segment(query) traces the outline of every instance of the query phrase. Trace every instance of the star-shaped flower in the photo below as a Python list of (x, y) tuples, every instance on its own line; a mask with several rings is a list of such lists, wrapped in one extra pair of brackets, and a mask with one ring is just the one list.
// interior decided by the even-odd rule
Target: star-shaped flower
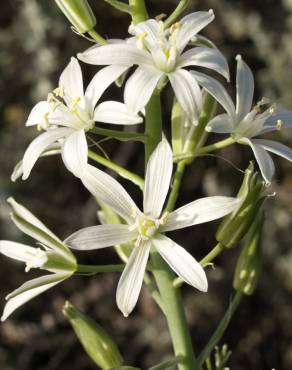
[(170, 266), (184, 281), (202, 291), (207, 291), (208, 284), (204, 270), (200, 265), (187, 251), (164, 234), (166, 232), (183, 228), (217, 219), (233, 211), (240, 204), (237, 198), (218, 196), (202, 198), (188, 204), (170, 213), (162, 213), (163, 206), (168, 192), (172, 174), (172, 151), (167, 141), (163, 140), (157, 147), (149, 159), (146, 172), (143, 202), (143, 212), (139, 209), (124, 188), (112, 177), (88, 164), (81, 179), (86, 188), (96, 197), (109, 206), (124, 219), (127, 224), (112, 225), (108, 224), (89, 227), (76, 232), (67, 238), (65, 242), (73, 249), (86, 250), (98, 249), (128, 242), (134, 240), (134, 247), (119, 282), (117, 290), (117, 305), (124, 315), (128, 316), (136, 304), (142, 284), (145, 270), (151, 248), (155, 248)]
[(108, 45), (93, 47), (78, 55), (79, 59), (89, 64), (125, 66), (129, 68), (133, 65), (139, 66), (128, 80), (125, 86), (124, 97), (126, 105), (135, 113), (141, 111), (149, 100), (160, 79), (165, 76), (169, 79), (175, 94), (182, 108), (192, 121), (196, 122), (202, 107), (202, 98), (199, 86), (195, 78), (184, 68), (188, 66), (197, 66), (213, 69), (228, 79), (229, 75), (227, 62), (217, 48), (205, 46), (194, 47), (184, 52), (184, 50), (197, 33), (211, 22), (214, 18), (213, 10), (203, 11), (192, 13), (186, 16), (169, 28), (165, 29), (162, 21), (151, 19), (130, 27), (128, 32), (134, 36), (127, 40), (110, 40)]
[(62, 149), (62, 157), (66, 166), (74, 175), (79, 176), (83, 170), (84, 165), (87, 163), (87, 157), (88, 149), (86, 139), (86, 132), (94, 127), (95, 121), (125, 125), (137, 124), (142, 122), (142, 117), (132, 113), (127, 109), (126, 105), (119, 102), (109, 101), (104, 102), (95, 107), (101, 96), (111, 83), (115, 81), (127, 68), (124, 66), (111, 66), (104, 68), (97, 73), (88, 86), (85, 93), (83, 87), (83, 81), (81, 69), (77, 59), (72, 57), (70, 62), (61, 75), (59, 81), (59, 87), (48, 95), (48, 100), (39, 102), (32, 110), (25, 125), (27, 126), (38, 125), (38, 128), (46, 130), (30, 144), (25, 153), (22, 162), (23, 179), (27, 179), (34, 165), (39, 157), (46, 151), (61, 141)]
[(11, 198), (8, 201), (11, 205), (13, 209), (11, 216), (12, 220), (19, 229), (36, 240), (39, 246), (35, 247), (11, 241), (4, 240), (0, 240), (0, 253), (16, 260), (23, 261), (26, 265), (25, 271), (27, 272), (32, 268), (37, 268), (44, 269), (52, 273), (39, 277), (26, 282), (6, 297), (7, 302), (1, 320), (4, 321), (19, 307), (28, 301), (59, 283), (72, 276), (75, 271), (77, 266), (75, 257), (65, 244), (28, 210)]
[(255, 136), (284, 128), (292, 128), (292, 111), (283, 108), (279, 109), (272, 105), (267, 109), (262, 112), (261, 107), (269, 102), (265, 98), (252, 108), (254, 92), (254, 77), (249, 67), (242, 59), (240, 55), (237, 56), (237, 71), (236, 84), (237, 88), (236, 99), (236, 107), (226, 90), (219, 82), (212, 78), (197, 72), (192, 72), (196, 77), (200, 83), (223, 107), (227, 113), (221, 114), (212, 119), (206, 127), (206, 130), (218, 133), (229, 134), (239, 143), (250, 146), (258, 163), (263, 177), (267, 183), (270, 183), (275, 171), (274, 163), (268, 152), (276, 154), (292, 162), (292, 150), (288, 147), (278, 142), (264, 139), (254, 139)]

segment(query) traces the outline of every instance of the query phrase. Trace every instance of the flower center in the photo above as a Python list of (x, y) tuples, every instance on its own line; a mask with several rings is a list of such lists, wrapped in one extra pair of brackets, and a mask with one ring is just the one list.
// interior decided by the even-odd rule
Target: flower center
[(143, 240), (147, 240), (155, 234), (157, 230), (160, 225), (159, 220), (148, 218), (144, 218), (143, 216), (143, 218), (139, 220), (138, 226), (138, 230), (142, 239)]
[(46, 252), (39, 248), (30, 248), (25, 250), (26, 265), (25, 270), (27, 272), (32, 268), (41, 268), (47, 262), (48, 258)]

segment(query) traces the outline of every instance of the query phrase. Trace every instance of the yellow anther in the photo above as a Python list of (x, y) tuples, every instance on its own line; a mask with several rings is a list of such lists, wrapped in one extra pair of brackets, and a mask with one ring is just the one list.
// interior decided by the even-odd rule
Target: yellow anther
[(63, 98), (64, 96), (64, 91), (63, 87), (59, 87), (55, 89), (54, 88), (53, 93), (55, 96)]
[(145, 32), (139, 35), (137, 41), (137, 48), (142, 49), (144, 49), (145, 46), (144, 43), (145, 38), (149, 35), (148, 34), (145, 30)]
[(169, 215), (169, 212), (165, 212), (159, 220), (160, 225), (164, 225), (166, 222)]
[(277, 120), (276, 126), (277, 130), (281, 130), (284, 124), (284, 122), (283, 121), (279, 119), (280, 120)]
[(49, 117), (49, 112), (46, 112), (43, 117), (43, 122), (42, 122), (37, 125), (37, 129), (38, 131), (45, 130), (48, 128), (49, 124), (48, 115)]
[(181, 23), (179, 22), (177, 22), (173, 24), (170, 28), (170, 33), (172, 34), (176, 31), (181, 27)]
[(277, 111), (277, 107), (278, 106), (274, 105), (270, 107), (269, 112), (271, 115), (275, 115)]
[(78, 104), (79, 103), (81, 99), (80, 97), (76, 97), (75, 100), (74, 98), (70, 105), (70, 110), (71, 112), (75, 112)]

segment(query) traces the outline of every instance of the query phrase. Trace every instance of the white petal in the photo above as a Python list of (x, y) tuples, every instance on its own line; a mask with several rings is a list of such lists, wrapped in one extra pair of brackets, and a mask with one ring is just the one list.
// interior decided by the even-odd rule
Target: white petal
[[(36, 253), (38, 249), (27, 245), (15, 242), (4, 240), (0, 240), (0, 253), (8, 257), (25, 263), (30, 261), (35, 260)], [(47, 257), (45, 256), (45, 252), (40, 250), (40, 252), (43, 252), (43, 255), (40, 253), (39, 257), (40, 257), (42, 263), (40, 265), (44, 264), (47, 260)]]
[(127, 105), (129, 109), (135, 113), (139, 112), (145, 107), (149, 100), (159, 80), (162, 75), (163, 74), (152, 67), (142, 66), (137, 68), (137, 69), (133, 74), (128, 80), (125, 86), (124, 95), (125, 104)]
[(113, 178), (104, 172), (90, 165), (87, 165), (86, 170), (83, 175), (81, 179), (84, 185), (91, 193), (94, 196), (101, 201), (105, 203), (110, 207), (129, 223), (133, 223), (137, 214), (140, 212), (136, 205), (124, 188)]
[(178, 60), (178, 68), (189, 66), (198, 66), (207, 68), (212, 69), (225, 77), (229, 82), (229, 70), (227, 62), (225, 58), (222, 54), (218, 49), (213, 49), (206, 47), (197, 47), (189, 50), (182, 54)]
[(276, 130), (278, 130), (277, 125), (277, 121), (282, 121), (283, 125), (282, 129), (283, 128), (292, 128), (292, 110), (290, 110), (283, 108), (278, 108), (276, 114), (271, 115), (265, 122), (264, 131), (266, 132)]
[(94, 112), (94, 121), (108, 123), (123, 125), (132, 125), (141, 123), (144, 120), (139, 115), (134, 113), (128, 109), (126, 105), (122, 103), (114, 101), (107, 101), (102, 103), (97, 106)]
[(142, 285), (150, 250), (150, 243), (146, 243), (134, 248), (132, 252), (124, 270), (118, 284), (116, 298), (118, 307), (126, 318), (130, 313), (131, 313), (135, 306), (137, 302), (140, 292)]
[(213, 196), (199, 199), (195, 201), (191, 202), (169, 214), (165, 224), (160, 229), (162, 232), (180, 229), (183, 228), (211, 221), (218, 219), (234, 211), (240, 204), (240, 200), (237, 198), (221, 196)]
[(241, 121), (251, 110), (254, 92), (254, 80), (253, 75), (250, 69), (246, 63), (242, 59), (240, 55), (236, 56), (237, 64), (237, 69), (236, 84), (237, 92), (236, 101), (237, 99), (236, 108), (236, 112), (238, 117), (238, 121)]
[(271, 157), (261, 145), (257, 145), (254, 141), (255, 140), (250, 140), (246, 138), (240, 139), (240, 143), (243, 143), (250, 146), (252, 149), (255, 156), (257, 162), (261, 171), (261, 173), (266, 183), (268, 184), (270, 183), (275, 172), (275, 168), (274, 163)]
[[(15, 166), (11, 175), (11, 181), (14, 182), (18, 180), (23, 174), (23, 162), (21, 159)], [(52, 155), (60, 154), (61, 152), (60, 145), (54, 144), (51, 145), (51, 146), (47, 148), (47, 150), (39, 157), (44, 157)]]
[(186, 70), (180, 69), (168, 75), (171, 84), (175, 94), (183, 110), (190, 120), (197, 121), (200, 115), (202, 107), (202, 94), (197, 82), (193, 76)]
[(152, 59), (149, 53), (144, 50), (138, 49), (135, 45), (127, 44), (122, 42), (122, 43), (111, 44), (107, 45), (90, 48), (84, 52), (77, 55), (79, 59), (86, 63), (100, 65), (123, 65), (129, 67), (134, 64), (141, 64), (152, 65)]
[(232, 100), (223, 85), (213, 78), (199, 72), (191, 71), (190, 73), (194, 76), (198, 83), (221, 104), (230, 117), (234, 118), (235, 116), (235, 108)]
[(13, 209), (13, 213), (11, 215), (11, 219), (20, 230), (26, 234), (37, 240), (44, 245), (54, 250), (61, 255), (70, 262), (75, 261), (75, 258), (69, 250), (54, 233), (53, 233), (27, 209), (16, 202), (11, 198), (9, 198), (8, 201), (11, 205)]
[(106, 89), (125, 72), (128, 68), (128, 66), (111, 65), (101, 69), (99, 72), (97, 72), (89, 84), (85, 92), (85, 97), (88, 108), (91, 114), (93, 111), (96, 104)]
[(57, 128), (48, 131), (40, 135), (35, 139), (32, 142), (28, 147), (24, 155), (23, 160), (23, 175), (22, 177), (24, 181), (28, 178), (33, 167), (40, 155), (53, 143), (59, 139), (64, 137), (71, 133), (73, 129), (67, 128)]
[(186, 250), (167, 237), (163, 235), (159, 234), (152, 240), (153, 244), (163, 258), (176, 273), (187, 283), (205, 293), (208, 289), (208, 283), (204, 269), (201, 266)]
[(38, 124), (42, 124), (44, 120), (45, 115), (49, 113), (51, 109), (47, 101), (41, 101), (34, 106), (30, 113), (25, 125), (28, 126), (36, 125)]
[(65, 241), (65, 243), (74, 249), (81, 250), (93, 250), (125, 243), (135, 239), (137, 236), (137, 230), (130, 230), (128, 225), (117, 224), (105, 224), (103, 225), (93, 226), (82, 229), (69, 236)]
[(292, 149), (285, 145), (281, 144), (281, 143), (270, 140), (257, 139), (253, 139), (253, 143), (254, 143), (261, 146), (262, 147), (266, 150), (282, 157), (290, 161), (292, 161)]
[[(37, 278), (27, 282), (17, 289), (17, 291), (13, 292), (7, 297), (8, 301), (4, 309), (3, 314), (0, 321), (5, 321), (15, 310), (33, 298), (54, 286), (68, 277), (68, 275), (60, 274), (51, 274), (53, 275), (48, 275)], [(13, 298), (8, 298), (11, 296)]]
[(168, 192), (172, 174), (173, 162), (172, 155), (172, 151), (167, 141), (168, 140), (163, 139), (158, 145), (150, 157), (147, 166), (145, 179), (144, 196), (144, 200), (143, 205), (144, 209), (144, 213), (148, 214), (157, 219), (160, 215)]
[(57, 238), (57, 236), (50, 230), (36, 217), (26, 208), (20, 204), (15, 201), (11, 196), (7, 201), (11, 206), (15, 215), (24, 220), (28, 223), (41, 230), (52, 238), (60, 242), (61, 242), (61, 240)]
[[(161, 32), (160, 23), (153, 19), (151, 19), (147, 20), (147, 21), (139, 23), (135, 25), (131, 24), (129, 28), (129, 33), (135, 36), (139, 36), (143, 34), (147, 34), (143, 41), (145, 41), (144, 42), (148, 48), (152, 49), (156, 46), (157, 48), (157, 42), (159, 42), (158, 38), (159, 38)], [(135, 43), (137, 42), (137, 38), (134, 38)]]
[(84, 95), (83, 84), (82, 72), (79, 63), (77, 59), (71, 56), (71, 60), (62, 73), (59, 80), (59, 86), (63, 91), (64, 95), (64, 99), (68, 105), (70, 101), (78, 97), (82, 99)]
[(193, 36), (194, 36), (210, 23), (214, 18), (214, 14), (212, 10), (208, 12), (204, 11), (200, 11), (189, 14), (181, 19), (179, 23), (181, 24), (177, 32), (176, 40), (179, 51), (183, 50)]
[(62, 158), (68, 170), (72, 172), (76, 177), (80, 177), (82, 174), (87, 163), (88, 148), (87, 145), (86, 136), (84, 130), (75, 131), (66, 138), (63, 145), (62, 152)]
[(234, 130), (232, 123), (228, 114), (220, 114), (209, 121), (205, 129), (205, 130), (209, 132), (222, 133), (232, 133)]

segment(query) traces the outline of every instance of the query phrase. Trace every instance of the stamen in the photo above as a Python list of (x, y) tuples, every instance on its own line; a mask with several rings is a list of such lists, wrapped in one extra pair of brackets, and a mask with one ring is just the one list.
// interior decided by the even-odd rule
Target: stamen
[(74, 98), (70, 105), (70, 111), (73, 113), (75, 113), (77, 109), (76, 110), (78, 103), (79, 103), (81, 99), (80, 97), (76, 97), (75, 100)]
[(177, 50), (175, 46), (171, 46), (169, 49), (168, 58), (169, 61), (172, 61), (176, 59), (177, 55)]
[(59, 87), (55, 89), (54, 88), (53, 93), (55, 96), (63, 98), (64, 96), (64, 91), (63, 87)]
[(164, 225), (166, 222), (169, 215), (169, 212), (165, 212), (159, 220), (160, 225)]
[(177, 22), (173, 24), (170, 28), (170, 33), (173, 35), (176, 31), (177, 33), (177, 30), (181, 27), (181, 23), (179, 22)]
[(277, 107), (275, 103), (274, 105), (270, 107), (269, 111), (271, 115), (275, 115), (277, 112)]
[(279, 132), (282, 128), (284, 124), (284, 122), (283, 121), (279, 119), (278, 121), (277, 119), (276, 127), (278, 131), (279, 129)]
[(145, 32), (138, 36), (137, 42), (136, 44), (138, 49), (144, 49), (145, 45), (144, 42), (145, 38), (149, 35), (148, 34), (145, 30)]
[(37, 129), (38, 131), (45, 130), (49, 127), (49, 119), (48, 121), (49, 112), (46, 112), (43, 117), (43, 122), (42, 122), (37, 125)]

